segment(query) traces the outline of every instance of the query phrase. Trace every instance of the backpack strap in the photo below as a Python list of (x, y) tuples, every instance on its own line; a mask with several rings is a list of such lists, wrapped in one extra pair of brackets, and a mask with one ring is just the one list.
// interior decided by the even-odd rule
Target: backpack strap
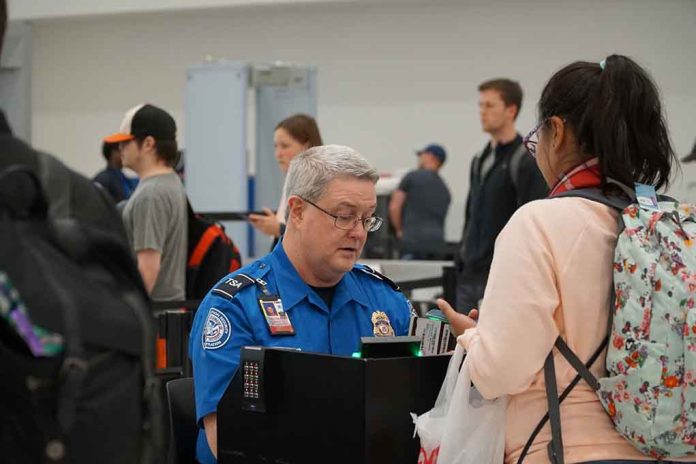
[(231, 300), (238, 292), (247, 287), (257, 283), (256, 279), (250, 277), (245, 274), (237, 274), (236, 276), (228, 278), (218, 284), (211, 292), (226, 299)]
[(68, 179), (66, 167), (57, 159), (47, 154), (39, 152), (37, 157), (38, 169), (37, 173), (47, 197), (50, 198), (49, 209), (49, 216), (53, 218), (66, 218), (71, 217), (73, 212), (71, 208), (72, 184)]
[[(524, 447), (516, 464), (521, 464), (528, 453), (534, 441), (540, 432), (549, 420), (550, 416), (548, 411), (538, 423)], [(603, 341), (598, 348), (584, 365), (588, 370), (594, 364), (608, 344), (609, 337), (607, 336)], [(583, 377), (579, 373), (559, 396), (557, 396), (560, 411), (560, 405), (580, 381)], [(558, 349), (558, 344), (565, 344), (560, 337), (556, 341), (556, 346)], [(555, 384), (555, 371), (552, 370), (553, 378)], [(561, 445), (560, 456), (563, 456), (562, 447), (562, 442)], [(560, 437), (560, 426), (556, 428)], [(557, 390), (553, 389), (554, 396), (557, 395)], [(549, 396), (549, 390), (547, 387), (547, 396)], [(552, 440), (553, 438), (553, 425), (552, 423)], [(545, 380), (548, 386), (548, 377)], [(545, 365), (545, 378), (546, 376), (546, 363)], [(552, 352), (548, 357), (552, 357)], [(564, 352), (559, 350), (562, 354)], [(578, 358), (574, 355), (576, 359)]]
[(633, 200), (622, 196), (606, 195), (600, 188), (587, 188), (585, 189), (576, 189), (570, 190), (554, 195), (552, 198), (574, 197), (588, 199), (603, 204), (621, 212), (622, 211), (633, 202)]
[(213, 224), (207, 228), (191, 254), (187, 265), (190, 267), (195, 267), (200, 266), (204, 258), (214, 241), (219, 237), (224, 236), (224, 231), (215, 224)]
[(544, 364), (545, 390), (546, 389), (548, 408), (548, 416), (551, 423), (552, 440), (548, 445), (547, 451), (551, 464), (564, 464), (563, 446), (561, 429), (560, 414), (560, 403), (557, 388), (557, 380), (555, 374), (555, 365), (552, 352), (547, 357)]
[(520, 143), (516, 150), (512, 153), (511, 158), (509, 164), (509, 171), (513, 186), (516, 192), (519, 192), (519, 183), (521, 164), (523, 157), (527, 151), (524, 145), (524, 143)]
[[(597, 391), (600, 387), (599, 383), (596, 377), (590, 372), (589, 368), (590, 366), (586, 366), (568, 346), (564, 340), (560, 337), (558, 337), (554, 345), (563, 356), (594, 391)], [(603, 349), (607, 344), (607, 339), (605, 339), (599, 347)]]

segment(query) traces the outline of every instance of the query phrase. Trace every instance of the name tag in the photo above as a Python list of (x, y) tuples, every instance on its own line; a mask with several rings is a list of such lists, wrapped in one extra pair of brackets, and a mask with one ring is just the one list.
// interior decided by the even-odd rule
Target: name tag
[(654, 186), (637, 183), (635, 183), (635, 189), (637, 200), (641, 208), (647, 211), (658, 211), (660, 210), (655, 189)]
[(287, 313), (284, 311), (282, 301), (278, 295), (263, 295), (258, 300), (260, 308), (265, 319), (270, 332), (272, 336), (289, 335), (294, 335), (295, 332)]

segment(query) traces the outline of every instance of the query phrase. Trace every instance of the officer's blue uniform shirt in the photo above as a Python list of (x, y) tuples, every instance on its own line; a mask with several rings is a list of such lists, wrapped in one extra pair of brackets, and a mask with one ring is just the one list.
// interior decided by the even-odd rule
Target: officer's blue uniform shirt
[[(407, 335), (411, 305), (404, 295), (388, 282), (361, 265), (356, 265), (351, 272), (346, 273), (335, 289), (331, 308), (327, 307), (323, 299), (302, 280), (285, 253), (281, 241), (271, 253), (221, 280), (204, 298), (195, 316), (189, 343), (189, 353), (193, 363), (197, 418), (200, 428), (197, 446), (197, 459), (204, 464), (216, 462), (206, 441), (202, 418), (216, 411), (217, 405), (238, 367), (241, 347), (249, 345), (273, 346), (299, 348), (303, 351), (349, 356), (359, 350), (360, 337), (385, 334), (384, 320), (377, 312), (385, 313), (395, 335)], [(262, 292), (260, 285), (252, 284), (239, 288), (247, 279), (232, 279), (239, 274), (264, 281), (270, 294), (278, 295), (294, 329), (295, 335), (272, 336), (258, 302)]]

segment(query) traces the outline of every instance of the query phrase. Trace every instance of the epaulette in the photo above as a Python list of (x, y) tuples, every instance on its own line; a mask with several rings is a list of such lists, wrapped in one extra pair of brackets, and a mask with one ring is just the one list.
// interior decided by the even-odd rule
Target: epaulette
[(400, 291), (400, 287), (394, 282), (390, 279), (381, 273), (377, 271), (366, 265), (361, 265), (356, 268), (367, 274), (388, 284), (392, 289), (396, 291)]
[(230, 300), (240, 291), (248, 286), (256, 284), (256, 280), (244, 274), (238, 274), (233, 277), (227, 278), (212, 289), (211, 293), (225, 298)]

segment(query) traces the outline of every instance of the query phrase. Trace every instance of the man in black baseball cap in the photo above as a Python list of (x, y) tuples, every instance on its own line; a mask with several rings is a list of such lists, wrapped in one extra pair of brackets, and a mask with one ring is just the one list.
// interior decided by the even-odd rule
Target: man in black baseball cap
[(402, 179), (397, 189), (393, 192), (389, 207), (389, 217), (399, 242), (400, 255), (402, 259), (440, 259), (445, 252), (444, 225), (451, 198), (449, 190), (439, 172), (446, 159), (446, 150), (440, 144), (430, 144), (416, 152), (418, 159), (418, 169), (410, 172)]
[(125, 228), (137, 258), (139, 269), (147, 290), (155, 301), (182, 301), (185, 296), (185, 274), (187, 247), (187, 203), (185, 191), (177, 174), (173, 168), (178, 156), (176, 137), (176, 123), (169, 113), (151, 104), (142, 104), (130, 109), (124, 117), (118, 132), (107, 137), (105, 142), (118, 143), (122, 153), (123, 165), (135, 171), (140, 179), (140, 183), (123, 209), (123, 217)]
[(150, 104), (142, 104), (132, 108), (127, 112), (122, 121), (119, 132), (113, 134), (105, 138), (105, 142), (110, 143), (118, 143), (127, 141), (137, 138), (143, 138), (147, 136), (152, 136), (155, 140), (172, 141), (176, 141), (176, 123), (170, 114), (160, 108)]
[[(420, 157), (423, 155), (434, 157), (439, 163), (440, 168), (444, 163), (446, 159), (446, 150), (441, 145), (437, 144), (430, 144), (421, 150), (417, 151), (417, 155)], [(422, 164), (423, 160), (419, 163)]]

